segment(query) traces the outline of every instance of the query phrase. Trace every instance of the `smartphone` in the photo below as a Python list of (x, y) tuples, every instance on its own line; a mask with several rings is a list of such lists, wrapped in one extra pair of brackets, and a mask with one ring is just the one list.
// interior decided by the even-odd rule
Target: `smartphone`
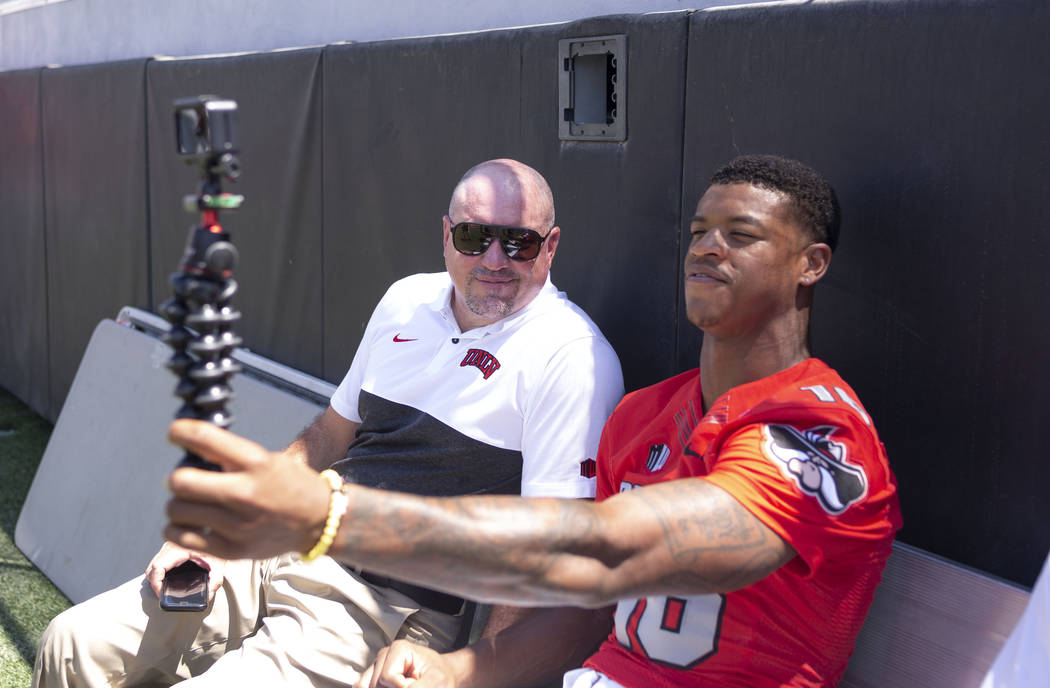
[(169, 611), (201, 611), (206, 609), (208, 601), (208, 570), (190, 560), (168, 571), (164, 579), (160, 600), (160, 608)]

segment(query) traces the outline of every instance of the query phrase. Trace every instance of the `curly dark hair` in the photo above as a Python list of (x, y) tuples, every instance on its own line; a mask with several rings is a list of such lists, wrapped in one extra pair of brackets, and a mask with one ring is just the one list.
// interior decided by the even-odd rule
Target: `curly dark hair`
[(834, 251), (837, 245), (841, 220), (839, 205), (833, 188), (818, 172), (798, 161), (773, 155), (744, 155), (736, 158), (715, 172), (710, 181), (711, 185), (745, 183), (785, 194), (791, 199), (796, 209), (798, 219), (814, 241), (825, 243)]

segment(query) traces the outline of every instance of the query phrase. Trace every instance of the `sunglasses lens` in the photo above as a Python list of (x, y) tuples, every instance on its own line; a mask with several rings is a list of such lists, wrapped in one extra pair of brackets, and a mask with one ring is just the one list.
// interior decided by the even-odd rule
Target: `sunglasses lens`
[(498, 239), (508, 258), (519, 261), (528, 261), (537, 258), (544, 238), (536, 231), (522, 228), (495, 226), (478, 223), (463, 222), (455, 225), (452, 230), (453, 247), (463, 254), (474, 256), (484, 253), (494, 239)]
[(538, 233), (532, 230), (524, 229), (508, 228), (503, 231), (500, 239), (504, 250), (509, 258), (521, 261), (527, 261), (537, 258), (542, 240)]
[(458, 223), (453, 229), (453, 244), (456, 250), (467, 255), (478, 255), (485, 252), (493, 239), (493, 233), (488, 226), (476, 223)]

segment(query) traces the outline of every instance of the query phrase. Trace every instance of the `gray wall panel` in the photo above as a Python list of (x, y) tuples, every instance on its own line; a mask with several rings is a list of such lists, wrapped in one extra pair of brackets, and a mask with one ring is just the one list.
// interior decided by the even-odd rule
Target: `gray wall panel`
[(168, 276), (178, 268), (188, 230), (199, 218), (182, 210), (182, 196), (196, 193), (200, 178), (199, 167), (186, 165), (176, 154), (172, 104), (175, 98), (212, 93), (238, 101), (238, 129), (243, 175), (237, 183), (224, 182), (224, 190), (247, 197), (241, 210), (221, 212), (220, 219), (241, 254), (233, 275), (241, 286), (233, 302), (244, 316), (234, 329), (243, 337), (245, 348), (311, 374), (319, 375), (322, 349), (321, 208), (320, 48), (204, 59), (151, 61), (148, 71), (148, 97), (150, 173), (150, 219), (153, 235), (151, 258), (154, 308), (170, 296)]
[(144, 307), (149, 304), (147, 198), (146, 132), (144, 87), (145, 59), (99, 65), (44, 70), (41, 83), (43, 121), (48, 257), (50, 399), (48, 417), (57, 418), (95, 326), (102, 318), (112, 318), (125, 305)]
[[(1044, 493), (1041, 391), (1050, 383), (1050, 323), (1040, 302), (1050, 285), (1045, 259), (1050, 250), (1049, 213), (1039, 186), (1050, 170), (1045, 114), (1050, 107), (1050, 86), (1037, 67), (1050, 61), (1050, 49), (1042, 35), (1050, 22), (1050, 7), (1036, 0), (995, 3), (922, 2), (848, 3), (706, 12), (694, 15), (689, 46), (685, 186), (700, 189), (711, 170), (740, 152), (772, 152), (802, 159), (826, 174), (838, 190), (844, 213), (843, 237), (827, 279), (817, 293), (813, 350), (841, 371), (858, 392), (877, 423), (900, 482), (905, 521), (903, 541), (1030, 585), (1050, 545), (1050, 532), (1040, 525), (1050, 519), (1050, 504)], [(686, 198), (682, 209), (689, 212), (696, 199)]]
[(0, 384), (42, 415), (49, 416), (46, 254), (40, 116), (40, 69), (0, 73), (0, 247), (0, 365)]

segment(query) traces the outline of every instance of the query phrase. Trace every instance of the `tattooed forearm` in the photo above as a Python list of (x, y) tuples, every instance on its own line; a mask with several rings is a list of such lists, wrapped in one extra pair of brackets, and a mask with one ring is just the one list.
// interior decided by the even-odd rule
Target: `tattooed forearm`
[(715, 486), (699, 480), (681, 480), (667, 483), (648, 495), (646, 502), (660, 525), (668, 557), (674, 562), (659, 579), (665, 584), (679, 590), (722, 592), (743, 587), (764, 577), (792, 558), (795, 552), (734, 499)]
[(599, 606), (627, 597), (672, 592), (697, 594), (735, 589), (763, 577), (793, 556), (791, 549), (724, 492), (700, 479), (685, 479), (617, 495), (597, 505), (583, 500), (519, 499), (495, 496), (455, 498), (420, 498), (349, 487), (351, 502), (333, 548), (343, 560), (377, 571), (484, 601), (520, 604)]
[[(452, 499), (410, 497), (351, 487), (351, 504), (339, 530), (336, 546), (340, 558), (371, 569), (492, 602), (527, 602), (551, 604), (577, 602), (580, 584), (576, 569), (590, 558), (580, 556), (580, 552), (594, 546), (592, 539), (598, 527), (591, 503), (581, 500), (528, 499), (524, 500), (495, 496), (483, 496)], [(467, 571), (473, 576), (484, 573), (484, 584), (463, 584)]]
[(661, 524), (667, 546), (672, 556), (677, 559), (685, 557), (693, 558), (709, 550), (750, 549), (763, 544), (766, 540), (755, 518), (732, 498), (707, 500), (691, 509), (682, 510), (683, 502), (697, 502), (696, 481), (676, 481), (667, 483), (666, 495), (655, 491), (647, 503)]

